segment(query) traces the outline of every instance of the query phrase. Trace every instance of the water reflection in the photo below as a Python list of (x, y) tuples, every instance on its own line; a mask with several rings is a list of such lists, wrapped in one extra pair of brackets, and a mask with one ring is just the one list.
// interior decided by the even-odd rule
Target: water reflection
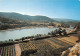
[(12, 40), (17, 39), (18, 39), (22, 37), (26, 37), (24, 36), (28, 37), (26, 36), (31, 36), (39, 34), (49, 34), (47, 33), (53, 30), (53, 31), (58, 28), (49, 28), (45, 27), (43, 28), (36, 28), (26, 29), (22, 29), (10, 31), (6, 31), (0, 32), (0, 41), (8, 40), (9, 39), (14, 39)]

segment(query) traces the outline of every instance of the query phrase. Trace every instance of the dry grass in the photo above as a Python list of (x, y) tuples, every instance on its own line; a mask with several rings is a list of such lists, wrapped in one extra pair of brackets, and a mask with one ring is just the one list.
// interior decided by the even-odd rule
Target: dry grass
[(57, 48), (61, 47), (61, 45), (55, 44), (55, 43), (51, 41), (46, 39), (45, 41), (49, 42), (51, 44), (49, 45), (55, 48)]
[(78, 37), (73, 36), (69, 36), (69, 37), (57, 38), (60, 40), (64, 41), (64, 40), (75, 44), (78, 39)]

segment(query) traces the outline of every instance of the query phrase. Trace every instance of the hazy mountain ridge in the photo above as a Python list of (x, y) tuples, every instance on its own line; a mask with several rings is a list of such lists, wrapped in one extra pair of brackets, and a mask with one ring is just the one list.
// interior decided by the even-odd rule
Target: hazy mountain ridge
[(36, 16), (24, 15), (17, 13), (13, 12), (9, 13), (11, 12), (0, 12), (0, 16), (7, 18), (15, 19), (22, 20), (30, 21), (43, 22), (78, 22), (78, 20), (67, 19), (57, 18), (50, 18), (46, 16), (42, 16), (38, 15)]
[(79, 20), (68, 19), (62, 18), (52, 18), (55, 20), (59, 22), (80, 22)]
[(32, 21), (45, 22), (53, 22), (54, 20), (48, 17), (44, 16), (34, 16), (24, 15), (17, 13), (12, 13), (0, 12), (0, 16), (7, 18), (15, 19), (24, 20)]

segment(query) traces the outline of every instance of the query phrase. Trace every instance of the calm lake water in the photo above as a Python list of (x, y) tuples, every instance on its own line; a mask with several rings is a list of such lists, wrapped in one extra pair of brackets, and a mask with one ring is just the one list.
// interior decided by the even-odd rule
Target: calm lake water
[(9, 30), (4, 31), (0, 31), (0, 41), (6, 41), (4, 40), (14, 39), (12, 40), (17, 39), (18, 39), (22, 37), (31, 36), (39, 34), (48, 34), (49, 31), (50, 33), (53, 29), (53, 31), (58, 28), (50, 28), (44, 27), (42, 28), (35, 28), (25, 29), (21, 29), (9, 31)]

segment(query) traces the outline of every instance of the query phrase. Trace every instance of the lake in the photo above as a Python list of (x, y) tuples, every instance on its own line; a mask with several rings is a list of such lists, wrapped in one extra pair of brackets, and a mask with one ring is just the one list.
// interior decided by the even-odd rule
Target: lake
[(51, 28), (43, 27), (41, 28), (36, 28), (24, 29), (11, 30), (0, 31), (0, 41), (6, 41), (4, 40), (14, 39), (12, 40), (17, 39), (24, 37), (31, 36), (33, 36), (39, 34), (44, 34), (42, 35), (47, 34), (49, 34), (47, 33), (53, 31), (58, 28)]

